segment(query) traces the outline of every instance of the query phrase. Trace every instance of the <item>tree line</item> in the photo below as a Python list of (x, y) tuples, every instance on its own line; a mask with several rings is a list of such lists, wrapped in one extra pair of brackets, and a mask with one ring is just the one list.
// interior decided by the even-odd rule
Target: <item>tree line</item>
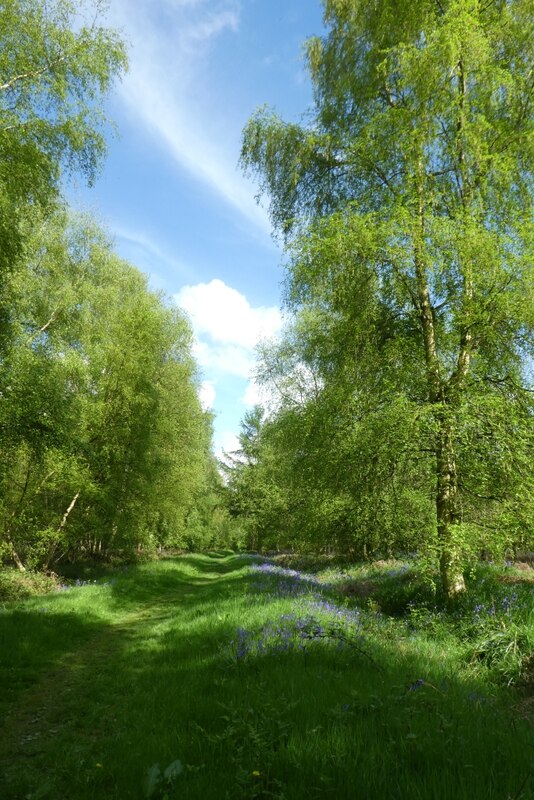
[(301, 123), (286, 122), (267, 108), (260, 109), (245, 127), (241, 161), (269, 201), (273, 229), (285, 246), (287, 266), (284, 296), (288, 322), (281, 340), (263, 346), (258, 374), (269, 398), (268, 409), (256, 408), (244, 418), (239, 450), (227, 463), (225, 492), (210, 449), (211, 419), (200, 407), (189, 323), (130, 265), (118, 258), (107, 235), (90, 219), (70, 213), (62, 196), (62, 181), (73, 170), (94, 181), (106, 147), (102, 98), (127, 66), (121, 37), (102, 24), (100, 3), (75, 4), (67, 0), (7, 0), (0, 8), (0, 486), (1, 557), (24, 566), (51, 567), (60, 560), (166, 545), (240, 544), (244, 526), (250, 548), (336, 551), (358, 557), (412, 551), (440, 569), (444, 593), (451, 598), (465, 589), (462, 570), (469, 558), (534, 547), (534, 443), (532, 386), (534, 289), (533, 182), (534, 21), (528, 0), (423, 0), (413, 3), (324, 0), (325, 33), (307, 43), (307, 60), (315, 102)]
[[(0, 8), (0, 408), (0, 558), (23, 568), (51, 569), (61, 561), (97, 556), (107, 558), (139, 549), (208, 543), (215, 534), (208, 528), (218, 507), (218, 475), (211, 451), (211, 419), (199, 403), (197, 368), (191, 353), (192, 334), (184, 314), (148, 287), (146, 277), (115, 254), (110, 238), (91, 218), (70, 212), (62, 195), (62, 181), (74, 170), (93, 182), (106, 148), (103, 97), (126, 67), (126, 51), (118, 34), (102, 25), (101, 3), (74, 4), (68, 0), (7, 0)], [(224, 528), (225, 520), (220, 514), (215, 527)]]
[(267, 108), (260, 109), (245, 126), (242, 166), (258, 178), (262, 194), (268, 198), (273, 226), (287, 248), (285, 302), (291, 318), (282, 340), (264, 348), (259, 375), (271, 398), (268, 415), (258, 408), (244, 420), (240, 448), (228, 466), (228, 490), (233, 513), (245, 516), (254, 545), (331, 549), (359, 554), (417, 551), (439, 566), (444, 593), (451, 598), (465, 589), (462, 570), (467, 560), (483, 552), (495, 556), (534, 544), (533, 425), (532, 389), (534, 284), (533, 266), (534, 20), (527, 0), (423, 0), (413, 3), (324, 0), (325, 34), (307, 42), (307, 60), (315, 101), (302, 123), (286, 122)]

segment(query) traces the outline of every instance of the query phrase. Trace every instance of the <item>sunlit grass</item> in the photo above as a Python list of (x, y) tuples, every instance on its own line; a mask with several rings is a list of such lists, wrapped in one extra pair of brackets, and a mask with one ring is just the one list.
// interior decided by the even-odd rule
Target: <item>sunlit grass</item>
[(98, 578), (97, 583), (6, 605), (0, 613), (0, 661), (3, 711), (8, 712), (0, 738), (0, 797), (8, 799), (188, 798), (340, 798), (445, 800), (532, 797), (533, 725), (522, 718), (521, 703), (526, 698), (497, 683), (490, 665), (467, 658), (468, 646), (458, 626), (415, 608), (395, 618), (379, 611), (365, 598), (339, 596), (332, 571), (311, 582), (300, 574), (288, 576), (252, 571), (250, 558), (215, 555), (162, 560)]

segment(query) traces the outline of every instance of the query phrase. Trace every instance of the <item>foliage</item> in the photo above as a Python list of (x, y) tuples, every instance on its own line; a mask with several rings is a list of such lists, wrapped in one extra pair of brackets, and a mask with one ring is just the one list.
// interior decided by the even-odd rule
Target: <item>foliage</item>
[(443, 589), (451, 598), (465, 589), (461, 564), (482, 548), (502, 553), (506, 547), (532, 541), (532, 400), (527, 381), (533, 352), (532, 190), (533, 128), (532, 103), (533, 23), (524, 0), (478, 4), (465, 0), (411, 4), (385, 2), (371, 8), (357, 0), (325, 1), (326, 36), (309, 40), (307, 52), (316, 105), (303, 125), (285, 123), (265, 108), (254, 114), (244, 132), (242, 164), (259, 178), (261, 190), (269, 196), (273, 225), (285, 237), (289, 258), (285, 298), (296, 319), (282, 343), (265, 354), (263, 377), (278, 394), (277, 427), (286, 429), (276, 456), (289, 461), (300, 504), (311, 502), (314, 514), (325, 502), (336, 528), (345, 527), (343, 547), (379, 549), (425, 547), (440, 561)]
[(239, 437), (240, 448), (233, 453), (226, 454), (226, 458), (220, 463), (227, 480), (226, 489), (226, 501), (230, 513), (245, 529), (245, 545), (255, 551), (258, 547), (280, 549), (284, 542), (284, 533), (281, 515), (287, 511), (285, 503), (285, 490), (272, 480), (273, 471), (278, 465), (276, 461), (279, 454), (272, 450), (266, 437), (263, 422), (264, 412), (261, 406), (257, 406), (245, 415)]
[(21, 565), (44, 568), (60, 559), (67, 559), (178, 544), (192, 506), (205, 484), (211, 429), (199, 403), (195, 367), (190, 350), (192, 333), (180, 312), (147, 288), (147, 279), (115, 255), (105, 234), (90, 220), (60, 212), (43, 220), (34, 219), (33, 231), (26, 234), (27, 261), (10, 280), (13, 303), (13, 336), (1, 372), (0, 439), (4, 455), (1, 471), (3, 542)]
[(214, 549), (227, 548), (239, 550), (246, 546), (246, 534), (242, 521), (234, 519), (229, 511), (224, 483), (215, 458), (210, 454), (208, 461), (205, 480), (195, 495), (194, 503), (187, 516), (185, 529), (183, 537), (183, 544), (189, 551), (209, 551)]
[(116, 256), (109, 238), (91, 219), (69, 215), (60, 197), (64, 178), (75, 170), (93, 183), (106, 148), (105, 96), (126, 67), (125, 45), (117, 32), (103, 25), (106, 3), (99, 0), (75, 3), (70, 0), (9, 0), (0, 7), (0, 447), (0, 561), (14, 561), (19, 569), (48, 569), (68, 560), (123, 558), (164, 547), (207, 544), (240, 543), (240, 535), (219, 502), (220, 484), (211, 452), (211, 420), (199, 405), (196, 367), (191, 352), (192, 333), (183, 315), (163, 297), (149, 290), (146, 278)]
[(0, 278), (2, 282), (23, 251), (24, 237), (21, 227), (29, 206), (47, 208), (58, 198), (62, 171), (80, 170), (91, 183), (94, 178), (105, 149), (105, 118), (100, 102), (126, 66), (125, 46), (115, 31), (102, 26), (103, 4), (100, 0), (79, 3), (68, 0), (6, 0), (0, 7), (0, 227)]
[(58, 584), (57, 578), (45, 575), (40, 572), (32, 572), (26, 571), (22, 573), (18, 570), (11, 568), (2, 568), (0, 571), (0, 602), (19, 600), (35, 595), (40, 595), (57, 590)]

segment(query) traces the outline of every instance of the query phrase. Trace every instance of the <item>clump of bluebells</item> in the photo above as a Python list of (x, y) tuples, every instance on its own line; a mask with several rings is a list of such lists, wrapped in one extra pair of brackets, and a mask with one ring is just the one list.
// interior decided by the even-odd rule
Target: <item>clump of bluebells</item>
[(344, 573), (336, 574), (331, 570), (323, 577), (265, 562), (250, 565), (254, 579), (251, 586), (252, 597), (276, 599), (295, 598), (295, 612), (286, 614), (255, 632), (240, 629), (233, 643), (235, 659), (238, 663), (251, 655), (259, 656), (269, 652), (282, 653), (314, 646), (356, 647), (367, 656), (372, 658), (363, 646), (362, 621), (368, 634), (379, 629), (381, 636), (417, 639), (421, 636), (451, 636), (464, 642), (466, 661), (475, 669), (489, 669), (497, 679), (516, 684), (528, 672), (529, 656), (534, 650), (534, 608), (531, 585), (500, 583), (494, 574), (487, 571), (472, 573), (469, 591), (453, 610), (447, 607), (422, 579), (405, 566), (387, 572), (376, 581), (375, 591), (368, 610), (336, 605), (331, 596)]
[(473, 608), (473, 617), (475, 622), (479, 623), (486, 618), (505, 615), (506, 617), (510, 618), (515, 607), (517, 606), (518, 596), (517, 592), (512, 591), (497, 600), (493, 600), (489, 603), (477, 603)]
[(508, 684), (519, 683), (523, 679), (530, 656), (534, 648), (534, 606), (532, 602), (532, 588), (527, 586), (500, 584), (486, 577), (475, 583), (457, 614), (457, 622), (460, 632), (468, 642), (471, 663), (489, 668), (496, 678)]
[(267, 621), (259, 630), (249, 631), (241, 627), (237, 629), (236, 636), (231, 643), (233, 656), (238, 664), (250, 656), (262, 656), (268, 654), (301, 651), (318, 646), (335, 647), (339, 650), (363, 650), (364, 638), (362, 631), (362, 613), (359, 609), (339, 606), (324, 596), (323, 592), (332, 588), (332, 583), (321, 580), (315, 576), (268, 563), (251, 565), (251, 569), (256, 578), (251, 587), (253, 596), (261, 593), (273, 599), (297, 598), (297, 605), (294, 611), (282, 614), (276, 619)]
[(327, 615), (331, 617), (338, 622), (351, 626), (361, 627), (361, 611), (357, 608), (340, 607), (328, 600), (322, 599), (320, 600), (314, 600), (309, 603), (310, 608)]
[(105, 587), (109, 586), (114, 585), (116, 579), (111, 579), (106, 581), (86, 580), (76, 579), (73, 583), (69, 584), (65, 583), (61, 583), (56, 590), (58, 592), (63, 592), (68, 591), (74, 588), (90, 586), (94, 586)]
[(531, 586), (518, 584), (514, 585), (502, 584), (483, 578), (472, 585), (459, 607), (457, 613), (467, 628), (470, 624), (476, 629), (487, 624), (496, 624), (501, 627), (507, 627), (511, 622), (526, 621), (534, 614), (533, 594)]
[(316, 606), (317, 613), (311, 613), (305, 605), (297, 611), (282, 615), (272, 620), (268, 620), (259, 630), (249, 631), (241, 627), (237, 629), (235, 640), (231, 642), (234, 658), (237, 663), (244, 661), (249, 656), (264, 656), (268, 654), (283, 654), (291, 652), (301, 652), (316, 646), (329, 647), (335, 646), (339, 650), (362, 649), (364, 640), (358, 616), (343, 615), (343, 609), (332, 608), (331, 612)]
[(268, 562), (251, 565), (251, 571), (255, 578), (251, 588), (255, 592), (267, 593), (272, 599), (301, 596), (315, 593), (318, 589), (323, 590), (332, 589), (331, 584), (320, 580), (317, 576), (282, 567)]
[(407, 564), (402, 564), (401, 566), (390, 569), (385, 572), (384, 575), (389, 578), (397, 578), (402, 579), (410, 575), (410, 566)]
[(531, 589), (528, 585), (501, 583), (488, 571), (473, 577), (467, 593), (452, 610), (436, 605), (431, 607), (412, 598), (407, 604), (403, 622), (404, 628), (411, 637), (428, 634), (434, 637), (452, 636), (465, 643), (465, 661), (475, 670), (481, 669), (488, 670), (498, 682), (510, 684), (520, 683), (528, 670), (529, 654), (534, 650), (534, 607)]

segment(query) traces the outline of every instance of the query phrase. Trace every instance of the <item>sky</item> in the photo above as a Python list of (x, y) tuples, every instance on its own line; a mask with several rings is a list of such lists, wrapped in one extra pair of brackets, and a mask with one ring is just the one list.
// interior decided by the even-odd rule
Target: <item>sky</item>
[(77, 183), (68, 190), (74, 207), (93, 212), (114, 237), (117, 252), (150, 276), (150, 287), (163, 291), (188, 314), (195, 336), (194, 352), (199, 366), (201, 401), (214, 415), (214, 450), (217, 455), (236, 448), (241, 418), (261, 397), (254, 381), (255, 347), (262, 339), (275, 337), (282, 329), (281, 296), (283, 253), (273, 238), (266, 208), (256, 203), (257, 188), (238, 166), (243, 126), (258, 107), (268, 104), (284, 119), (298, 121), (313, 102), (303, 54), (304, 40), (323, 31), (320, 0), (111, 0), (105, 23), (120, 30), (129, 50), (130, 69), (108, 99), (106, 109), (116, 128), (100, 178), (90, 190)]

